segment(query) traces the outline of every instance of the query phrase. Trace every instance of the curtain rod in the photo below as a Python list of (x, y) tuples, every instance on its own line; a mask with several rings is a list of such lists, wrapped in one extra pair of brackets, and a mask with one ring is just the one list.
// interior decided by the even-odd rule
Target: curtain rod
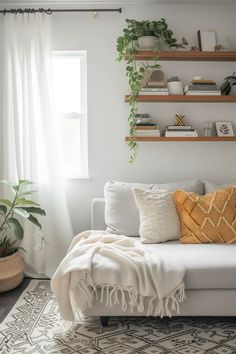
[(96, 9), (52, 9), (50, 8), (46, 9), (42, 8), (36, 9), (28, 8), (22, 9), (24, 8), (18, 8), (16, 9), (8, 9), (0, 10), (0, 14), (1, 12), (4, 16), (7, 13), (16, 14), (21, 13), (19, 14), (28, 13), (42, 13), (51, 14), (55, 12), (95, 12), (93, 13), (102, 12), (117, 12), (121, 13), (122, 12), (122, 8), (110, 9), (100, 9), (102, 8)]

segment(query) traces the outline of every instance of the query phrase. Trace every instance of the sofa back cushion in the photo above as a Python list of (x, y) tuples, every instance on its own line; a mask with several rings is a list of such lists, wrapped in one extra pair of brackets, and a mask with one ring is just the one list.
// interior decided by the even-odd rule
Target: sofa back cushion
[(181, 243), (236, 243), (236, 187), (228, 187), (207, 194), (203, 196), (200, 196), (195, 193), (190, 193), (182, 190), (178, 190), (173, 194), (174, 198), (181, 222)]
[(105, 222), (107, 226), (107, 231), (112, 233), (121, 234), (129, 236), (139, 236), (139, 212), (135, 202), (134, 196), (132, 190), (134, 188), (138, 188), (146, 190), (164, 189), (168, 191), (174, 191), (178, 189), (194, 192), (198, 194), (203, 194), (203, 183), (198, 180), (190, 180), (186, 181), (174, 183), (154, 184), (128, 183), (116, 181), (108, 181), (105, 185), (104, 189), (105, 205)]
[(236, 182), (219, 182), (207, 180), (203, 182), (204, 186), (204, 194), (205, 194), (209, 193), (218, 189), (220, 189), (231, 186), (236, 185)]

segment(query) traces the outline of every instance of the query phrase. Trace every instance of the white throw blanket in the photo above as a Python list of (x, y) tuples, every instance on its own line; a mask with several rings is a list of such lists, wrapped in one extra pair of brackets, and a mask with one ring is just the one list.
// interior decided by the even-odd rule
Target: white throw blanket
[(73, 240), (67, 254), (59, 266), (52, 279), (51, 284), (59, 304), (59, 308), (62, 318), (66, 320), (73, 321), (80, 310), (82, 312), (88, 307), (92, 307), (93, 298), (98, 296), (98, 289), (100, 289), (100, 301), (106, 301), (106, 305), (111, 307), (118, 303), (121, 305), (123, 311), (131, 311), (135, 308), (140, 312), (144, 311), (144, 298), (149, 297), (149, 307), (146, 314), (158, 315), (163, 316), (164, 314), (171, 315), (171, 310), (179, 311), (179, 303), (183, 301), (184, 297), (184, 286), (183, 279), (185, 272), (184, 268), (176, 265), (172, 265), (159, 257), (154, 253), (144, 248), (140, 241), (127, 236), (113, 235), (103, 231), (86, 231), (76, 236)]

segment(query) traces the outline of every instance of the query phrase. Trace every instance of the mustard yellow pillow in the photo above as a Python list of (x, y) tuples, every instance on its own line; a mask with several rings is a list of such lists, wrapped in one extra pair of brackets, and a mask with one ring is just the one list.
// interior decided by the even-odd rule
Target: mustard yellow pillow
[(200, 196), (195, 193), (178, 190), (172, 194), (178, 211), (181, 223), (181, 243), (236, 243), (236, 187), (232, 186), (212, 192), (202, 196)]

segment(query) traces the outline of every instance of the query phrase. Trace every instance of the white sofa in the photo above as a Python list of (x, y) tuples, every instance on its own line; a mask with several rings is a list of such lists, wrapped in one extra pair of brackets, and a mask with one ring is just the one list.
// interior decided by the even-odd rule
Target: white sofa
[[(143, 244), (143, 247), (147, 248), (157, 249), (158, 253), (170, 262), (176, 262), (185, 267), (186, 271), (185, 280), (186, 298), (180, 306), (180, 312), (177, 316), (236, 316), (236, 244), (232, 244), (228, 245), (224, 244), (182, 244), (178, 241), (170, 241), (160, 244)], [(123, 312), (120, 306), (117, 305), (111, 308), (102, 303), (94, 298), (93, 307), (86, 310), (85, 314), (89, 316), (100, 316), (103, 324), (107, 325), (108, 316), (145, 316), (147, 312), (147, 308), (142, 312), (133, 311), (132, 313)], [(98, 198), (93, 200), (92, 205), (92, 229), (97, 230), (105, 230), (108, 225), (105, 224), (105, 198)], [(206, 193), (224, 185), (206, 182), (203, 186)], [(110, 218), (106, 214), (106, 219)]]

